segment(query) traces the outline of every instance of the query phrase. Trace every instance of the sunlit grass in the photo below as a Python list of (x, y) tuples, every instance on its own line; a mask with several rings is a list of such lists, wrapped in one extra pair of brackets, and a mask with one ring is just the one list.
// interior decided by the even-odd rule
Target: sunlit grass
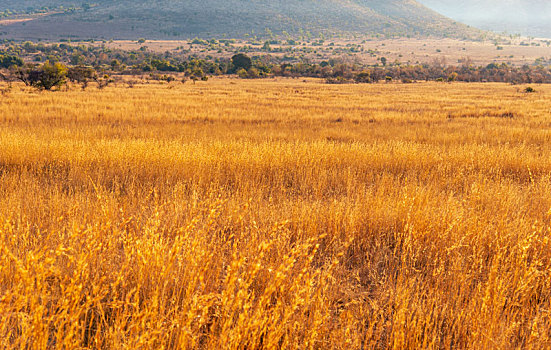
[(310, 348), (550, 348), (551, 243), (549, 239), (551, 207), (551, 88), (538, 85), (536, 94), (524, 94), (521, 87), (497, 84), (391, 84), (336, 86), (294, 80), (240, 81), (217, 79), (196, 84), (138, 85), (131, 89), (121, 87), (41, 93), (17, 86), (0, 99), (0, 347), (5, 348)]

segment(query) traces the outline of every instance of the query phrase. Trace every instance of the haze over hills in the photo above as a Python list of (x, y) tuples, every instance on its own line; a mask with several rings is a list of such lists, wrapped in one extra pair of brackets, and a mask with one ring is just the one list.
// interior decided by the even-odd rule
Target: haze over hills
[(504, 31), (514, 34), (519, 33), (519, 34), (551, 38), (551, 1), (547, 0), (464, 0), (460, 1), (454, 0), (418, 0), (423, 4), (449, 17), (482, 29), (497, 31), (499, 32)]
[(479, 31), (444, 17), (413, 0), (229, 0), (162, 0), (156, 1), (134, 0), (99, 0), (84, 6), (82, 2), (58, 0), (43, 1), (31, 0), (14, 1), (0, 0), (0, 9), (27, 10), (42, 8), (76, 7), (76, 10), (40, 17), (28, 22), (11, 23), (0, 28), (0, 32), (4, 32), (3, 38), (34, 39), (82, 38), (129, 39), (145, 37), (150, 39), (204, 37), (233, 37), (279, 35), (325, 37), (345, 35), (427, 36), (448, 37), (474, 37), (480, 35)]

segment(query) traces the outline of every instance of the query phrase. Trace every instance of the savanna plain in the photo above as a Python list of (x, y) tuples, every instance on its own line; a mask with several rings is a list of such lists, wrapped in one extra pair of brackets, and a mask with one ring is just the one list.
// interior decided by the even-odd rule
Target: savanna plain
[(0, 98), (0, 349), (272, 349), (276, 348), (331, 349), (445, 349), (551, 348), (551, 87), (535, 85), (536, 93), (524, 93), (524, 85), (451, 83), (328, 85), (317, 81), (212, 79), (207, 82), (134, 85), (42, 92), (16, 85), (3, 88)]

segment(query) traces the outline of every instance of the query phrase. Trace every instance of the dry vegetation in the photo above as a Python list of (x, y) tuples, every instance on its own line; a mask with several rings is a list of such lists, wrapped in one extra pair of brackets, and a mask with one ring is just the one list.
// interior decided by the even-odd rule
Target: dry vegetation
[(550, 239), (551, 177), (551, 87), (536, 86), (537, 93), (524, 94), (520, 87), (496, 84), (389, 84), (338, 86), (294, 81), (238, 81), (214, 79), (194, 85), (136, 85), (132, 90), (118, 87), (46, 93), (18, 87), (5, 91), (0, 100), (0, 347), (9, 349), (50, 348), (147, 349), (168, 348), (227, 349), (290, 348), (471, 348), (475, 349), (544, 348), (551, 347), (551, 243)]
[[(372, 65), (380, 63), (380, 57), (386, 57), (390, 63), (397, 61), (403, 64), (432, 63), (436, 60), (445, 60), (447, 64), (455, 65), (469, 59), (474, 65), (486, 65), (490, 63), (505, 63), (517, 66), (532, 64), (538, 59), (544, 58), (543, 63), (551, 60), (551, 47), (548, 40), (542, 39), (529, 39), (520, 37), (513, 39), (503, 38), (499, 40), (499, 46), (492, 41), (467, 41), (455, 39), (408, 39), (404, 38), (396, 39), (384, 39), (368, 38), (344, 40), (332, 39), (325, 40), (322, 44), (314, 40), (307, 42), (301, 41), (301, 45), (292, 46), (277, 44), (270, 45), (275, 50), (269, 53), (271, 57), (282, 58), (286, 56), (305, 59), (311, 62), (318, 62), (330, 59), (338, 59)], [(260, 56), (268, 54), (262, 49), (263, 42), (259, 42), (254, 45), (250, 41), (240, 40), (228, 47), (218, 46), (193, 45), (191, 40), (147, 40), (144, 44), (129, 40), (117, 40), (104, 42), (98, 40), (94, 43), (73, 41), (72, 45), (99, 46), (105, 45), (108, 49), (139, 50), (143, 45), (153, 52), (163, 53), (167, 51), (176, 52), (182, 49), (189, 50), (190, 54), (200, 57), (231, 57), (237, 48), (251, 56)], [(276, 52), (279, 48), (283, 52)], [(502, 49), (497, 50), (498, 46)]]

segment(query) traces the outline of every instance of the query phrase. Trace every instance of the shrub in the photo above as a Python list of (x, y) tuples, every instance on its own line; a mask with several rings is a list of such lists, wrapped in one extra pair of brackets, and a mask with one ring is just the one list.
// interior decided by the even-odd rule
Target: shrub
[(341, 76), (339, 76), (335, 78), (327, 78), (326, 81), (327, 84), (349, 84), (354, 82)]
[(238, 77), (244, 79), (248, 77), (248, 75), (247, 71), (243, 68), (242, 68), (237, 71), (237, 75), (240, 76)]
[(111, 78), (108, 74), (106, 74), (102, 76), (104, 77), (95, 76), (94, 79), (98, 85), (98, 89), (102, 90), (102, 89), (106, 88), (109, 84), (113, 83), (115, 80)]
[(362, 71), (356, 75), (355, 80), (358, 83), (370, 83), (371, 81), (371, 73), (368, 71)]
[(448, 77), (448, 82), (453, 82), (457, 80), (458, 74), (455, 72), (451, 73)]
[(78, 66), (74, 67), (70, 67), (67, 71), (67, 77), (71, 82), (84, 83), (85, 83), (93, 79), (96, 74), (95, 70), (93, 68), (84, 66)]
[(253, 67), (252, 67), (248, 70), (247, 74), (249, 79), (255, 79), (260, 77), (260, 73), (259, 70)]

